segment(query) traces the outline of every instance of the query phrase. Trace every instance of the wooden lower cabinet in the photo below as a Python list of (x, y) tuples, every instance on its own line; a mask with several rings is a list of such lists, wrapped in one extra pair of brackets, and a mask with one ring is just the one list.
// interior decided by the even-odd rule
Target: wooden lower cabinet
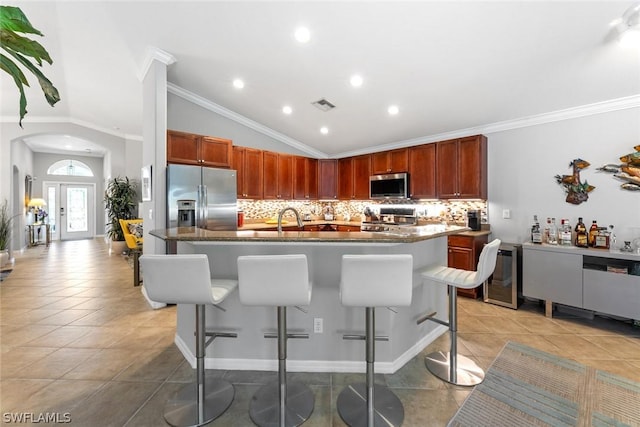
[[(448, 266), (471, 271), (476, 271), (479, 257), (484, 245), (488, 242), (488, 234), (480, 235), (456, 235), (448, 236)], [(462, 296), (476, 299), (482, 296), (482, 284), (473, 289), (458, 289), (458, 296)]]
[(338, 225), (338, 231), (351, 232), (357, 232), (361, 231), (360, 226), (348, 225)]

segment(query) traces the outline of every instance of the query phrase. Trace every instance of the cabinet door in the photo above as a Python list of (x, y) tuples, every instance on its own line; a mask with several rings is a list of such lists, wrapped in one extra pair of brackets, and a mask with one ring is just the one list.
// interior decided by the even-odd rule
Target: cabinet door
[(436, 198), (436, 143), (432, 143), (409, 148), (409, 160), (410, 188), (410, 197), (418, 199), (422, 198), (425, 199)]
[(293, 199), (311, 200), (317, 198), (318, 178), (318, 172), (317, 170), (318, 160), (300, 156), (293, 156), (293, 163), (294, 170), (293, 175)]
[(486, 171), (487, 165), (487, 156), (486, 137), (479, 135), (460, 139), (458, 145), (458, 198), (474, 198), (487, 199), (487, 175)]
[(523, 295), (530, 297), (559, 303), (581, 308), (583, 307), (582, 262), (582, 255), (562, 253), (532, 249), (523, 246)]
[(199, 165), (198, 146), (199, 136), (197, 135), (168, 130), (167, 133), (167, 163)]
[(263, 151), (263, 199), (278, 199), (278, 155), (274, 152)]
[(333, 159), (322, 159), (318, 161), (318, 176), (319, 180), (318, 189), (318, 199), (337, 199), (337, 160)]
[(393, 173), (406, 172), (408, 171), (408, 162), (409, 150), (405, 148), (401, 149), (392, 150), (388, 152), (389, 164), (389, 172)]
[(232, 168), (237, 171), (236, 177), (237, 179), (237, 197), (242, 198), (246, 197), (245, 192), (245, 183), (244, 176), (245, 170), (244, 166), (245, 158), (245, 148), (243, 147), (233, 146), (232, 153)]
[(338, 160), (338, 198), (341, 200), (348, 200), (352, 199), (353, 195), (353, 160), (352, 156), (347, 158), (342, 158)]
[(277, 161), (278, 168), (277, 173), (277, 198), (282, 199), (292, 199), (293, 189), (293, 156), (279, 153)]
[(467, 270), (474, 271), (476, 266), (475, 266), (473, 254), (473, 249), (466, 248), (460, 247), (448, 247), (448, 266), (450, 267)]
[(388, 151), (373, 153), (371, 156), (372, 170), (372, 174), (383, 174), (389, 172), (389, 168)]
[(436, 142), (436, 175), (437, 197), (445, 199), (452, 199), (458, 197), (458, 140)]
[(198, 158), (202, 161), (200, 163), (204, 166), (223, 168), (231, 168), (232, 150), (232, 140), (214, 137), (204, 136), (200, 138), (199, 154)]
[(369, 199), (369, 185), (371, 173), (371, 155), (363, 155), (361, 156), (357, 156), (353, 158), (352, 168), (353, 176), (353, 186), (352, 199), (365, 200)]
[(244, 179), (245, 197), (251, 199), (263, 199), (263, 182), (264, 178), (263, 171), (263, 155), (262, 150), (249, 148), (246, 148), (244, 155)]
[(359, 226), (343, 225), (338, 225), (337, 231), (352, 232), (358, 232), (360, 231), (360, 227)]

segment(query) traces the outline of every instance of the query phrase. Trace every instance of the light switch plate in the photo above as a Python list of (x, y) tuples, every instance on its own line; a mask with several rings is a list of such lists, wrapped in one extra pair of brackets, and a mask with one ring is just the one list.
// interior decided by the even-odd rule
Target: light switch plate
[(511, 213), (510, 209), (503, 209), (502, 214), (502, 218), (505, 219), (510, 219), (511, 217)]

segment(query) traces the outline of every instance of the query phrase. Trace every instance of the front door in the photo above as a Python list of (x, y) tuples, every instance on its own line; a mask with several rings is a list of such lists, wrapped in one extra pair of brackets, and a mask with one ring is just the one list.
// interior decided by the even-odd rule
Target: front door
[(94, 222), (95, 216), (95, 189), (93, 184), (60, 184), (59, 224), (60, 240), (73, 240), (90, 238), (94, 237), (95, 226)]

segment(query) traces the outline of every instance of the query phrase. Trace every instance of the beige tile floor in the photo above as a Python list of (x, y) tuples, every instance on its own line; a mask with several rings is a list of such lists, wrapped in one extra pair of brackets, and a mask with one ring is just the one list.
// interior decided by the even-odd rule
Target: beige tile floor
[[(3, 424), (8, 414), (67, 413), (74, 426), (163, 426), (162, 407), (169, 396), (192, 378), (193, 372), (174, 345), (175, 307), (152, 311), (132, 282), (132, 270), (124, 256), (109, 254), (104, 241), (97, 239), (52, 244), (49, 248), (36, 247), (19, 254), (13, 271), (0, 285), (0, 410)], [(459, 352), (476, 360), (485, 370), (508, 340), (516, 341), (640, 381), (640, 329), (623, 322), (602, 318), (588, 320), (562, 315), (549, 319), (544, 317), (542, 307), (532, 302), (525, 303), (518, 311), (466, 299), (459, 299)], [(449, 347), (446, 333), (395, 374), (377, 376), (377, 381), (386, 383), (400, 396), (405, 408), (405, 426), (444, 426), (472, 389), (448, 385), (433, 376), (423, 367), (422, 356), (430, 351)], [(343, 426), (335, 408), (336, 398), (343, 385), (353, 380), (362, 381), (362, 376), (342, 374), (296, 374), (291, 375), (309, 384), (315, 393), (315, 411), (305, 426)], [(234, 384), (237, 394), (231, 408), (211, 426), (251, 426), (247, 411), (250, 396), (267, 380), (275, 379), (275, 373), (226, 371), (211, 371), (212, 375), (223, 376)]]

